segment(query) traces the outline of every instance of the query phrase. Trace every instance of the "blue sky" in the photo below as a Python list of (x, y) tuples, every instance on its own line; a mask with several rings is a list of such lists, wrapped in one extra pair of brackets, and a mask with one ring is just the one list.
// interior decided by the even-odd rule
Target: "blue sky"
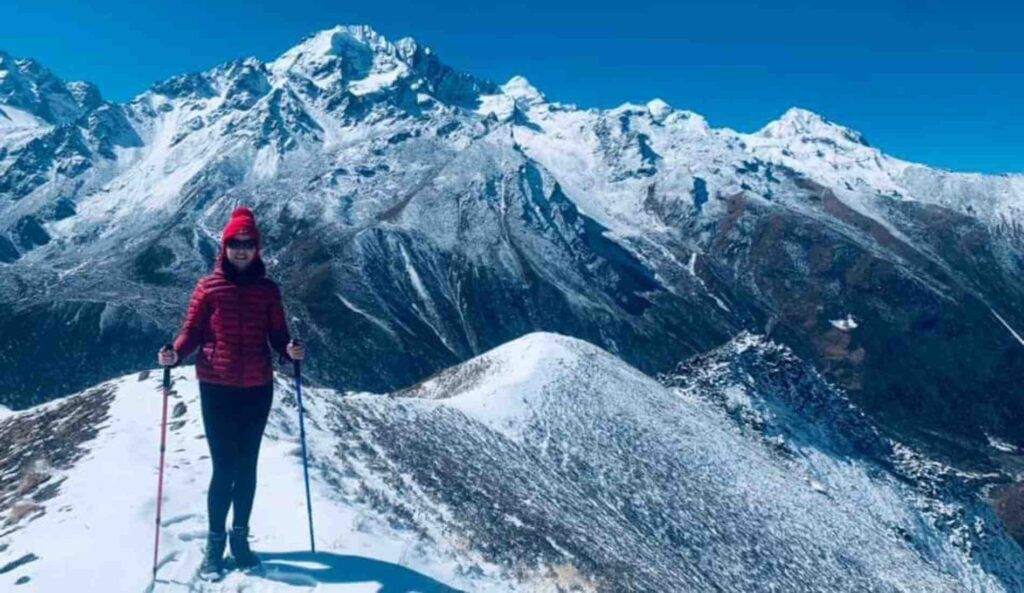
[(307, 0), (192, 2), (161, 2), (144, 7), (132, 2), (94, 2), (0, 0), (0, 49), (15, 56), (35, 58), (65, 79), (84, 79), (96, 83), (107, 98), (124, 101), (170, 75), (205, 69), (232, 58), (251, 56), (270, 60), (311, 32), (341, 24), (368, 24), (392, 40), (408, 35), (431, 47), (452, 67), (499, 82), (521, 73), (552, 100), (603, 108), (660, 97), (672, 105), (703, 113), (712, 125), (752, 132), (795, 104), (862, 132), (872, 144), (898, 157), (959, 171), (1024, 172), (1024, 3), (887, 1), (831, 2), (615, 2), (504, 1), (447, 3), (397, 0), (354, 3)]

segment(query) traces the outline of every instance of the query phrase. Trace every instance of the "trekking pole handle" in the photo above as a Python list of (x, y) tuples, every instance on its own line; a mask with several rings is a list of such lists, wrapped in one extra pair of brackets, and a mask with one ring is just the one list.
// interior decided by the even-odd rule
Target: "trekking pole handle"
[[(296, 376), (300, 371), (301, 360), (292, 360)], [(302, 344), (301, 340), (297, 338), (292, 338), (289, 343), (289, 345), (298, 346)]]
[[(170, 369), (172, 365), (164, 365), (164, 371), (163, 382), (165, 387), (169, 385), (170, 381)], [(173, 351), (173, 345), (168, 342), (163, 347), (161, 350), (162, 352)]]

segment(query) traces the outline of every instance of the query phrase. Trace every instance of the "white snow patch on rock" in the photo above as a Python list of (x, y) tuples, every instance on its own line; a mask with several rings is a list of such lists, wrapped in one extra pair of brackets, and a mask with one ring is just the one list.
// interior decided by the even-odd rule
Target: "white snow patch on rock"
[(997, 319), (1009, 332), (1015, 339), (1016, 341), (1022, 345), (1024, 345), (1024, 338), (1013, 328), (993, 309), (989, 309), (992, 313)]
[(987, 439), (990, 446), (999, 451), (1009, 453), (1016, 453), (1020, 450), (1015, 446), (1005, 441), (991, 435), (986, 434)]
[(858, 322), (852, 317), (854, 316), (848, 314), (845, 318), (830, 320), (830, 324), (834, 327), (843, 331), (851, 331), (858, 327)]

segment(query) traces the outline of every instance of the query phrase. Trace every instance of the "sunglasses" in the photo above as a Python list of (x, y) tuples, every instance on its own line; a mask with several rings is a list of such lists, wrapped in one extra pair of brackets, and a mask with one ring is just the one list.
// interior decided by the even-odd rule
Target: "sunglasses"
[(231, 249), (247, 249), (245, 250), (255, 249), (256, 245), (256, 241), (251, 239), (242, 240), (236, 239), (230, 239), (226, 242), (226, 246)]

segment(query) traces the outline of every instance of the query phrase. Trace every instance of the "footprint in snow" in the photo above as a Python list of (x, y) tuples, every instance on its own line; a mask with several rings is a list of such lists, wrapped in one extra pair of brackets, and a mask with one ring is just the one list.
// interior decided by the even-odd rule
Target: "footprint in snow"
[(161, 523), (163, 527), (167, 527), (173, 525), (198, 517), (198, 515), (194, 514), (183, 514), (174, 516), (165, 520)]
[(180, 533), (177, 536), (180, 541), (187, 542), (203, 539), (207, 537), (207, 530), (193, 530)]

